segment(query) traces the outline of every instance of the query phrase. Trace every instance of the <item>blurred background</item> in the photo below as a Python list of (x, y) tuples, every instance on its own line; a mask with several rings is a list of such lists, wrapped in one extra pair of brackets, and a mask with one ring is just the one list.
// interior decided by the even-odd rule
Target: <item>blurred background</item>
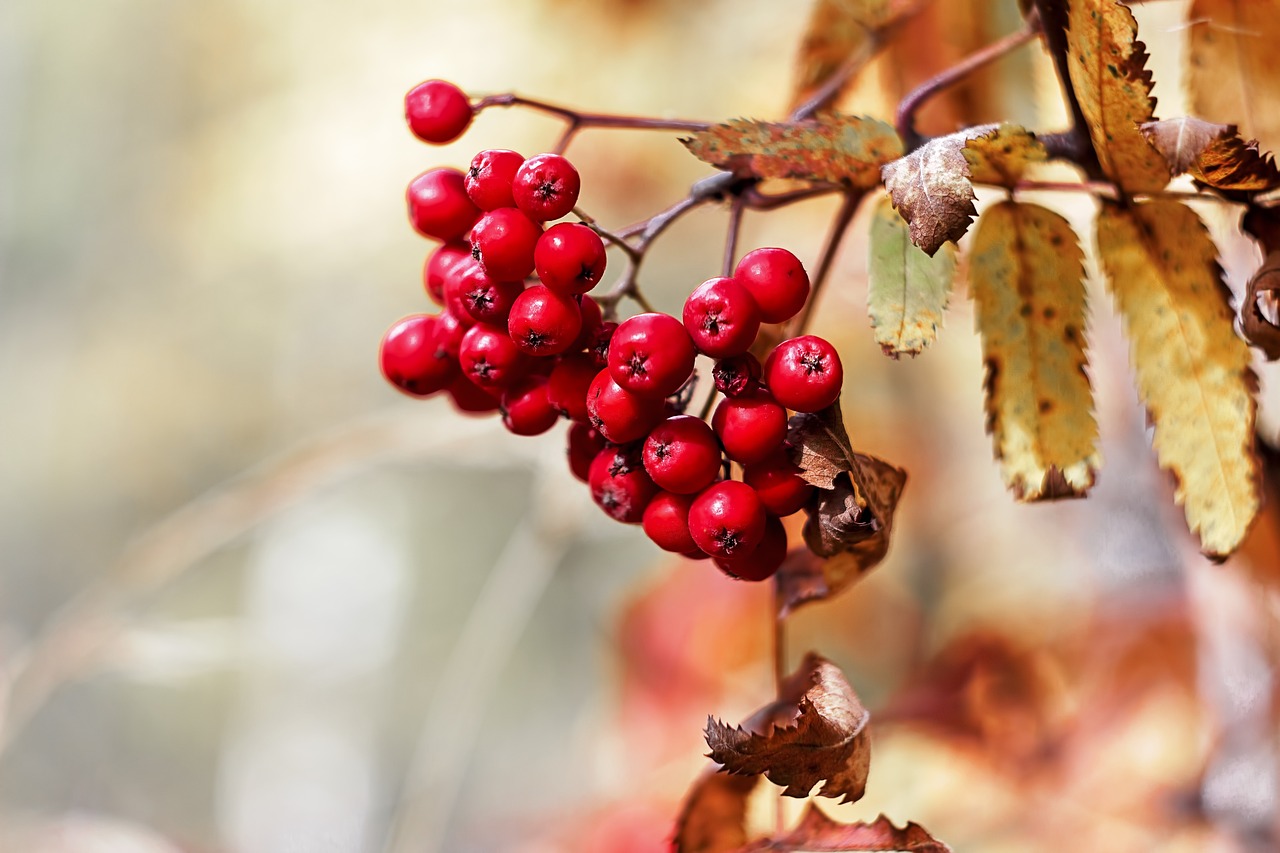
[[(709, 120), (786, 114), (807, 6), (658, 0), (405, 1), (103, 0), (87, 4), (5, 0), (0, 14), (0, 522), (0, 851), (53, 851), (661, 851), (684, 792), (705, 764), (701, 731), (708, 713), (735, 722), (771, 698), (768, 589), (729, 581), (707, 564), (676, 561), (598, 512), (564, 465), (560, 430), (532, 440), (391, 391), (376, 370), (377, 340), (397, 317), (429, 308), (418, 276), (429, 246), (405, 223), (403, 187), (418, 172), (497, 146), (532, 154), (553, 146), (561, 126), (543, 115), (491, 110), (452, 146), (423, 147), (403, 127), (402, 93), (423, 78), (446, 77), (473, 94), (513, 91), (591, 110)], [(846, 365), (845, 416), (856, 446), (908, 468), (910, 479), (888, 560), (844, 597), (800, 611), (788, 625), (793, 664), (811, 647), (839, 663), (872, 712), (876, 755), (866, 799), (826, 811), (843, 819), (918, 820), (957, 850), (1275, 850), (1275, 530), (1264, 516), (1243, 552), (1222, 569), (1203, 561), (1152, 455), (1111, 302), (1094, 279), (1090, 344), (1105, 467), (1090, 500), (1021, 507), (1004, 492), (984, 429), (980, 349), (962, 281), (939, 343), (915, 361), (885, 360), (872, 340), (865, 311), (865, 216), (847, 237), (814, 327), (837, 342)], [(665, 133), (591, 131), (569, 149), (585, 180), (581, 207), (617, 228), (666, 208), (709, 171)], [(1019, 26), (1015, 2), (937, 4), (847, 98), (846, 109), (889, 117), (898, 95), (952, 60)], [(923, 131), (1007, 118), (1050, 129), (1064, 122), (1051, 67), (1032, 45), (930, 107)], [(690, 215), (657, 244), (642, 283), (659, 308), (675, 312), (690, 289), (719, 270), (726, 214), (712, 207)], [(1140, 7), (1163, 116), (1180, 115), (1185, 2)], [(740, 249), (779, 244), (814, 262), (834, 201), (747, 217)], [(1207, 208), (1236, 292), (1258, 258), (1220, 208)], [(1057, 195), (1040, 199), (1088, 230), (1089, 202)], [(1263, 371), (1264, 433), (1275, 435), (1270, 376)], [(761, 789), (752, 820), (771, 820), (773, 792)]]

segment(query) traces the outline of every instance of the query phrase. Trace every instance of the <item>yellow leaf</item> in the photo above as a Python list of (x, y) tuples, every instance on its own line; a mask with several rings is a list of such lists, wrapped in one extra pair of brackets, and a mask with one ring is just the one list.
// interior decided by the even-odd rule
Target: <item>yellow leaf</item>
[(1188, 84), (1194, 113), (1211, 120), (1238, 125), (1244, 137), (1258, 140), (1263, 151), (1280, 150), (1280, 50), (1280, 0), (1195, 0), (1189, 12), (1190, 32)]
[(1194, 116), (1144, 123), (1140, 129), (1151, 144), (1165, 159), (1174, 175), (1188, 173), (1200, 182), (1222, 190), (1258, 192), (1280, 187), (1280, 175), (1270, 155), (1259, 153), (1257, 142), (1247, 142), (1240, 137), (1235, 126), (1208, 122)]
[(1176, 475), (1176, 501), (1183, 506), (1191, 531), (1199, 535), (1205, 555), (1222, 560), (1237, 548), (1251, 524), (1260, 504), (1259, 469), (1253, 449), (1256, 408), (1248, 348), (1233, 330), (1233, 315), (1212, 241), (1195, 213), (1183, 205), (1162, 199), (1128, 208), (1104, 202), (1097, 224), (1098, 247), (1109, 284), (1127, 327), (1139, 390), (1154, 423), (1154, 447), (1161, 465)]
[(761, 178), (783, 178), (842, 183), (858, 188), (869, 188), (880, 183), (880, 166), (902, 155), (902, 145), (893, 127), (876, 119), (838, 114), (824, 114), (812, 120), (792, 123), (773, 123), (750, 120), (736, 120), (714, 126), (682, 141), (694, 156), (719, 168)]
[(1071, 226), (1062, 216), (1037, 205), (1005, 202), (987, 209), (980, 218), (970, 254), (970, 292), (974, 301), (986, 368), (986, 407), (988, 423), (1005, 482), (1022, 501), (1083, 496), (1092, 485), (1101, 459), (1096, 451), (1097, 427), (1091, 413), (1091, 395), (1084, 348), (1085, 300), (1083, 255)]
[(1158, 191), (1166, 185), (1170, 176), (1164, 160), (1145, 140), (1137, 126), (1153, 118), (1154, 102), (1150, 94), (1152, 85), (1150, 72), (1145, 69), (1145, 45), (1136, 40), (1137, 26), (1131, 11), (1114, 0), (1074, 0), (1070, 5), (1068, 24), (1068, 61), (1070, 80), (1087, 123), (1102, 171), (1123, 190), (1131, 194)]
[(1005, 123), (989, 133), (967, 140), (963, 153), (968, 165), (972, 182), (1012, 187), (1019, 182), (1029, 165), (1047, 160), (1047, 151), (1031, 132), (1017, 125)]
[(954, 245), (946, 244), (931, 258), (909, 240), (907, 224), (885, 199), (877, 207), (871, 226), (868, 259), (868, 310), (877, 342), (887, 355), (917, 354), (936, 339), (950, 293), (955, 270), (956, 251)]

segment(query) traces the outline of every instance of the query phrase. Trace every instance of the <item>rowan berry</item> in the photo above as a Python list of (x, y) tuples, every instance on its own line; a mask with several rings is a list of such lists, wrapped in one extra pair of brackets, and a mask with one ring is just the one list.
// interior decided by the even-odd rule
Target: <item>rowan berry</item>
[(787, 554), (787, 540), (785, 528), (776, 516), (770, 514), (766, 516), (763, 535), (758, 545), (749, 552), (731, 556), (719, 556), (713, 557), (714, 564), (726, 574), (736, 579), (748, 581), (762, 581), (774, 575), (780, 567)]
[(716, 361), (712, 371), (712, 376), (716, 390), (730, 398), (753, 394), (759, 386), (759, 381), (762, 374), (762, 368), (756, 357), (749, 352)]
[(541, 284), (526, 288), (516, 299), (511, 308), (508, 320), (508, 330), (512, 340), (520, 350), (530, 355), (539, 356), (555, 355), (568, 351), (580, 333), (582, 321), (581, 310), (577, 301), (572, 298), (558, 295)]
[(552, 428), (559, 419), (559, 414), (548, 400), (548, 381), (544, 376), (528, 375), (514, 381), (502, 394), (500, 405), (504, 426), (513, 434), (525, 436), (539, 435)]
[(498, 281), (488, 276), (476, 262), (472, 261), (469, 265), (458, 267), (458, 282), (456, 290), (465, 311), (478, 322), (497, 327), (506, 327), (511, 307), (524, 289), (523, 281)]
[(697, 550), (697, 545), (690, 534), (688, 518), (690, 506), (694, 496), (687, 494), (677, 494), (667, 491), (659, 491), (649, 502), (642, 516), (642, 526), (647, 536), (663, 550), (678, 553), (685, 553)]
[(787, 433), (787, 413), (768, 393), (761, 389), (752, 395), (724, 399), (717, 407), (712, 418), (712, 426), (730, 458), (749, 465), (778, 452)]
[(759, 308), (762, 321), (769, 323), (781, 323), (796, 315), (803, 307), (809, 295), (810, 283), (802, 264), (794, 254), (783, 248), (761, 248), (753, 251), (744, 256), (736, 266), (733, 277), (750, 292)]
[(431, 251), (428, 256), (423, 268), (423, 281), (424, 289), (431, 300), (442, 307), (445, 303), (444, 298), (445, 280), (451, 270), (456, 264), (470, 258), (470, 247), (462, 242), (443, 243)]
[(448, 388), (447, 392), (458, 411), (465, 414), (485, 414), (498, 411), (500, 407), (500, 400), (488, 391), (476, 385), (465, 376), (460, 376), (452, 382)]
[(599, 370), (591, 356), (587, 353), (579, 352), (562, 356), (555, 365), (549, 376), (548, 397), (552, 406), (569, 419), (584, 422), (588, 420), (587, 395), (591, 385)]
[(721, 468), (721, 450), (715, 434), (705, 421), (689, 415), (677, 415), (663, 421), (653, 428), (644, 442), (642, 457), (646, 471), (658, 486), (668, 491), (683, 494), (696, 493), (710, 485), (719, 475)]
[(419, 139), (432, 144), (445, 144), (458, 138), (467, 128), (473, 119), (473, 111), (465, 93), (454, 84), (443, 80), (434, 79), (418, 84), (405, 95), (405, 116), (410, 129)]
[(781, 342), (769, 355), (763, 369), (765, 383), (779, 403), (797, 412), (817, 412), (834, 404), (839, 398), (843, 380), (843, 369), (837, 352), (829, 342), (818, 336), (806, 335)]
[(717, 277), (708, 280), (696, 288), (686, 300), (682, 315), (683, 323), (697, 350), (716, 359), (745, 353), (754, 341), (760, 326), (760, 313), (750, 292), (733, 278)]
[(516, 206), (532, 219), (542, 222), (558, 219), (570, 213), (577, 203), (580, 190), (580, 177), (576, 169), (565, 157), (555, 154), (539, 154), (526, 160), (520, 167), (513, 180), (512, 191)]
[(677, 391), (692, 374), (696, 354), (693, 344), (683, 324), (675, 318), (662, 313), (646, 313), (631, 317), (619, 325), (610, 342), (608, 360), (610, 372), (615, 382), (631, 392), (651, 396), (664, 397)]
[(462, 173), (455, 169), (447, 168), (436, 168), (420, 174), (409, 184), (406, 194), (409, 216), (412, 225), (422, 235), (446, 241), (456, 240), (469, 232), (481, 213), (466, 195), (463, 185)]
[(603, 241), (595, 231), (582, 223), (559, 223), (546, 230), (539, 239), (534, 253), (534, 269), (543, 284), (559, 293), (566, 295), (584, 294), (593, 289), (600, 280), (606, 268), (606, 253)]
[(516, 173), (524, 161), (523, 156), (513, 150), (503, 149), (488, 149), (475, 154), (464, 177), (464, 187), (469, 198), (482, 212), (516, 206), (512, 194), (512, 183)]
[(762, 460), (745, 466), (742, 480), (755, 489), (765, 509), (776, 516), (788, 516), (804, 508), (815, 491), (815, 487), (801, 477), (801, 469), (793, 463), (785, 451), (781, 450)]
[(608, 440), (615, 443), (631, 442), (643, 438), (664, 417), (665, 401), (661, 398), (638, 395), (625, 390), (614, 381), (609, 371), (605, 369), (600, 371), (592, 382), (587, 394), (587, 407), (589, 422)]
[(573, 422), (568, 430), (566, 451), (570, 470), (573, 476), (584, 483), (588, 482), (589, 468), (594, 459), (608, 444), (602, 435), (587, 423)]
[(481, 214), (470, 231), (470, 242), (472, 255), (480, 264), (487, 274), (498, 280), (522, 280), (533, 271), (535, 246), (542, 232), (540, 225), (514, 208), (501, 208)]
[(530, 366), (529, 360), (502, 329), (479, 324), (466, 331), (460, 344), (459, 360), (463, 375), (475, 384), (490, 391), (507, 387), (527, 373)]
[(382, 372), (387, 381), (406, 394), (418, 397), (428, 396), (444, 389), (459, 375), (458, 362), (438, 347), (438, 317), (433, 315), (415, 314), (401, 319), (385, 333), (380, 346), (379, 359)]
[(617, 447), (607, 447), (598, 454), (592, 463), (588, 475), (588, 482), (594, 501), (611, 517), (624, 523), (638, 523), (642, 521), (644, 511), (657, 489), (644, 470), (633, 448)]
[(699, 548), (714, 557), (731, 557), (751, 552), (761, 540), (764, 534), (766, 513), (754, 489), (740, 481), (724, 480), (710, 486), (697, 495), (690, 508), (689, 517), (690, 533)]

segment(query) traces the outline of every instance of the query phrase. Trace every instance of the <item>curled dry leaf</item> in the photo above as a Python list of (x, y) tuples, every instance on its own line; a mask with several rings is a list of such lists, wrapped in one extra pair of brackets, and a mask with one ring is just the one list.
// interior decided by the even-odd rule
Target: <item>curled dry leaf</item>
[(1027, 169), (1036, 163), (1048, 160), (1048, 152), (1032, 133), (1025, 128), (1011, 123), (1004, 123), (985, 134), (968, 140), (962, 152), (969, 167), (970, 179), (973, 183), (990, 184), (1011, 188), (1021, 181)]
[(1240, 311), (1242, 330), (1249, 343), (1263, 352), (1270, 361), (1280, 359), (1280, 250), (1272, 250), (1264, 260), (1262, 265), (1249, 281), (1245, 298)]
[(1263, 150), (1280, 150), (1280, 90), (1273, 84), (1280, 76), (1280, 0), (1194, 0), (1188, 13), (1190, 32), (1188, 59), (1188, 85), (1194, 112), (1211, 120), (1238, 124), (1247, 138), (1259, 139)]
[(1203, 184), (1227, 191), (1260, 192), (1280, 187), (1280, 174), (1270, 156), (1259, 152), (1257, 141), (1247, 142), (1240, 137), (1234, 125), (1216, 124), (1192, 116), (1145, 123), (1140, 129), (1150, 143), (1165, 159), (1174, 175), (1187, 173)]
[(899, 851), (903, 853), (950, 853), (950, 847), (935, 838), (917, 823), (909, 822), (901, 830), (882, 814), (872, 823), (843, 824), (830, 819), (814, 805), (810, 804), (800, 822), (785, 835), (770, 839), (764, 839), (744, 849), (741, 853), (789, 852), (808, 851), (812, 853), (872, 853), (876, 851)]
[(1184, 508), (1190, 529), (1200, 537), (1203, 552), (1212, 559), (1224, 559), (1236, 549), (1253, 522), (1260, 504), (1259, 466), (1253, 451), (1256, 405), (1252, 393), (1256, 385), (1246, 344), (1233, 332), (1233, 313), (1214, 245), (1197, 215), (1184, 205), (1162, 200), (1126, 207), (1104, 202), (1097, 221), (1097, 243), (1110, 288), (1126, 325), (1140, 393), (1154, 423), (1154, 447), (1162, 467), (1171, 471), (1177, 479), (1175, 498)]
[(1093, 484), (1100, 458), (1095, 448), (1099, 432), (1091, 412), (1092, 395), (1085, 369), (1084, 331), (1086, 302), (1082, 251), (1070, 224), (1061, 216), (1038, 205), (1004, 202), (987, 209), (979, 222), (970, 257), (970, 292), (975, 304), (975, 321), (982, 340), (986, 379), (987, 424), (1006, 484), (1021, 501), (1083, 496)]
[(734, 853), (747, 843), (746, 819), (748, 799), (758, 784), (759, 777), (734, 775), (718, 772), (720, 768), (709, 768), (702, 773), (686, 795), (677, 823), (673, 843), (674, 853)]
[(976, 212), (968, 162), (963, 152), (967, 141), (993, 132), (997, 126), (983, 125), (931, 140), (910, 154), (885, 164), (881, 171), (882, 178), (895, 206), (909, 224), (910, 240), (932, 257), (945, 242), (958, 240), (967, 230)]
[(877, 119), (831, 113), (801, 122), (775, 123), (741, 119), (714, 126), (682, 141), (694, 156), (721, 169), (756, 178), (781, 178), (838, 183), (865, 190), (879, 183), (881, 166), (902, 154), (902, 145), (893, 127)]
[(784, 796), (805, 797), (821, 781), (820, 796), (841, 798), (842, 802), (855, 801), (863, 796), (870, 764), (870, 746), (866, 728), (869, 715), (837, 666), (812, 652), (806, 656), (799, 669), (784, 681), (779, 701), (761, 709), (741, 726), (733, 727), (709, 717), (705, 735), (712, 757), (731, 773), (764, 776), (784, 789)]
[(1152, 119), (1155, 103), (1151, 95), (1151, 73), (1144, 67), (1147, 57), (1143, 43), (1136, 40), (1137, 24), (1130, 10), (1115, 0), (1075, 0), (1070, 5), (1068, 23), (1068, 63), (1069, 75), (1103, 172), (1128, 194), (1154, 192), (1164, 187), (1170, 176), (1164, 160), (1145, 140), (1137, 126)]
[(877, 342), (885, 354), (895, 358), (902, 354), (916, 355), (936, 339), (950, 293), (956, 266), (955, 246), (945, 245), (932, 258), (911, 242), (905, 222), (885, 198), (877, 207), (871, 226), (868, 259), (868, 310)]

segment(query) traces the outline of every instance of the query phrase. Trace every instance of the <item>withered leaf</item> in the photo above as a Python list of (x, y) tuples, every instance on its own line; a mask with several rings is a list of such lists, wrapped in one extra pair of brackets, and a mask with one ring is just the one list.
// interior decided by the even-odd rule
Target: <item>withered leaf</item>
[(1011, 123), (1005, 123), (985, 134), (969, 139), (962, 152), (968, 164), (971, 182), (1009, 187), (1014, 187), (1032, 164), (1047, 160), (1049, 154), (1033, 133), (1022, 127)]
[(763, 839), (743, 849), (742, 853), (764, 853), (770, 851), (793, 853), (804, 851), (811, 853), (870, 853), (882, 851), (899, 851), (903, 853), (952, 853), (948, 846), (935, 838), (918, 824), (911, 822), (899, 830), (886, 816), (881, 815), (871, 823), (844, 824), (832, 820), (811, 803), (799, 823), (785, 835), (770, 839)]
[(839, 183), (864, 190), (879, 183), (881, 166), (902, 154), (902, 144), (892, 126), (876, 119), (832, 113), (825, 113), (813, 119), (794, 123), (781, 122), (775, 123), (741, 119), (714, 126), (682, 141), (694, 156), (721, 169), (759, 178), (782, 178)]
[(705, 735), (712, 758), (733, 774), (764, 775), (783, 789), (784, 796), (805, 797), (820, 782), (824, 783), (818, 793), (822, 796), (841, 798), (841, 802), (855, 801), (863, 796), (870, 764), (870, 746), (866, 728), (869, 715), (837, 666), (813, 653), (807, 654), (799, 669), (784, 681), (779, 701), (761, 709), (745, 727), (733, 727), (709, 717)]
[(933, 139), (910, 154), (885, 164), (880, 173), (895, 206), (907, 221), (912, 241), (931, 257), (947, 240), (956, 241), (966, 232), (976, 212), (968, 162), (963, 154), (967, 141), (995, 131), (996, 125), (984, 125)]
[(951, 291), (956, 265), (955, 246), (945, 245), (931, 258), (909, 240), (906, 222), (894, 211), (886, 198), (877, 207), (871, 225), (868, 258), (868, 311), (877, 342), (886, 354), (895, 358), (902, 354), (916, 355), (936, 339)]
[[(894, 0), (815, 0), (801, 43), (797, 60), (796, 82), (791, 108), (795, 108), (812, 98), (844, 64), (853, 54), (871, 49), (874, 30), (881, 26), (890, 18)], [(846, 90), (855, 78), (851, 77), (841, 88)]]
[(1145, 123), (1140, 128), (1150, 143), (1166, 160), (1174, 175), (1188, 173), (1199, 182), (1222, 190), (1256, 192), (1270, 190), (1280, 185), (1280, 175), (1270, 155), (1261, 154), (1256, 141), (1247, 142), (1240, 137), (1234, 125), (1216, 124), (1192, 116)]
[(852, 446), (843, 422), (841, 411), (838, 404), (816, 413), (799, 413), (791, 417), (788, 426), (787, 443), (791, 446), (793, 462), (801, 469), (800, 476), (807, 482), (822, 489), (834, 489), (837, 476), (852, 469)]
[(1260, 504), (1259, 464), (1253, 450), (1256, 407), (1248, 346), (1233, 332), (1233, 313), (1214, 245), (1202, 223), (1188, 206), (1161, 199), (1129, 207), (1104, 202), (1097, 221), (1097, 243), (1110, 288), (1126, 324), (1140, 393), (1154, 424), (1154, 447), (1161, 465), (1177, 477), (1175, 498), (1184, 508), (1190, 529), (1199, 536), (1204, 554), (1222, 560), (1236, 549), (1252, 524)]
[(1240, 312), (1242, 331), (1250, 344), (1260, 349), (1271, 362), (1280, 358), (1280, 250), (1273, 250), (1268, 254), (1263, 263), (1250, 280)]
[(1280, 75), (1280, 0), (1194, 0), (1189, 10), (1188, 84), (1193, 112), (1210, 120), (1239, 125), (1246, 138), (1260, 140), (1262, 150), (1280, 150), (1280, 90), (1274, 84)]
[(735, 775), (718, 772), (718, 768), (709, 768), (702, 773), (686, 795), (677, 823), (673, 845), (674, 853), (733, 853), (747, 843), (746, 819), (748, 798), (757, 785), (760, 777)]
[(1137, 126), (1152, 119), (1155, 103), (1151, 95), (1152, 84), (1150, 71), (1145, 67), (1147, 57), (1143, 43), (1137, 40), (1137, 24), (1130, 10), (1115, 0), (1075, 0), (1070, 4), (1068, 23), (1068, 63), (1069, 75), (1103, 172), (1127, 193), (1157, 192), (1167, 184), (1170, 176), (1163, 158), (1147, 143)]

